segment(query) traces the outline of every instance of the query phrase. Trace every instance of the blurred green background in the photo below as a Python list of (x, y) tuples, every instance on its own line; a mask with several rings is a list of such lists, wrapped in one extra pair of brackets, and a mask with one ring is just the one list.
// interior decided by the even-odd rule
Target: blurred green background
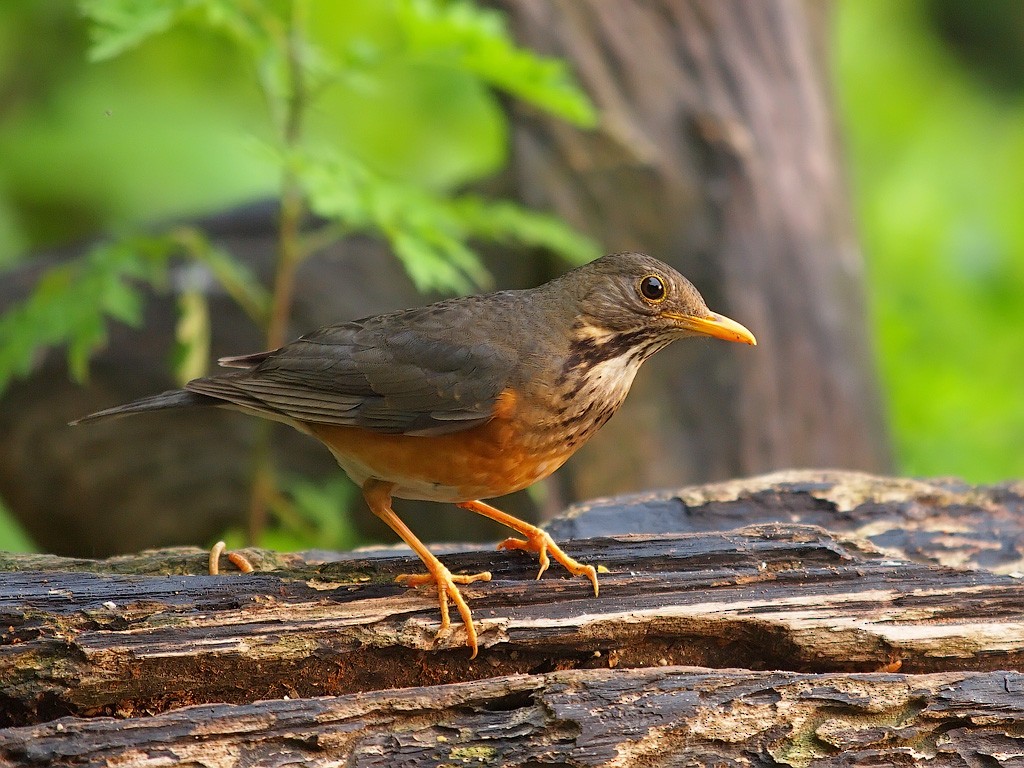
[(977, 483), (1024, 477), (1024, 4), (1016, 0), (883, 2), (878, 0), (846, 0), (838, 4), (834, 53), (836, 85), (859, 231), (869, 271), (868, 291), (879, 363), (899, 469), (910, 475), (956, 475)]
[[(837, 115), (844, 133), (853, 206), (868, 266), (872, 327), (900, 471), (912, 475), (956, 475), (977, 483), (1024, 476), (1024, 214), (1024, 4), (1015, 0), (903, 0), (839, 0), (836, 5), (833, 57)], [(71, 1), (4, 0), (0, 5), (0, 268), (34, 251), (103, 232), (121, 232), (138, 223), (210, 211), (276, 193), (277, 169), (257, 145), (269, 135), (264, 104), (235, 48), (206, 34), (174, 30), (111, 62), (87, 63), (88, 30)], [(363, 77), (393, 41), (383, 4), (374, 0), (315, 4), (317, 40), (350, 58), (352, 74), (311, 116), (309, 134), (343, 141), (376, 169), (446, 189), (499, 169), (506, 152), (506, 129), (497, 97), (470, 78), (453, 77), (450, 70), (394, 63)], [(30, 543), (0, 529), (3, 547), (27, 549)]]

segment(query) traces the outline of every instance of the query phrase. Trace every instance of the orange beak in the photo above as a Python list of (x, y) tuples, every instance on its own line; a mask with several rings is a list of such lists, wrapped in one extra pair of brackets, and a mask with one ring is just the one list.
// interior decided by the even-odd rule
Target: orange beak
[(755, 346), (757, 342), (753, 334), (743, 325), (725, 316), (713, 312), (707, 317), (699, 317), (666, 313), (663, 315), (674, 320), (683, 328), (692, 332), (732, 342), (740, 342)]

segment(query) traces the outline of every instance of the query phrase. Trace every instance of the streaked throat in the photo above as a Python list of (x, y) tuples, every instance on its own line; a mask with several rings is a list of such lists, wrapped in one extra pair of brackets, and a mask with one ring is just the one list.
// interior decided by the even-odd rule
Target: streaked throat
[(650, 328), (628, 331), (615, 331), (582, 324), (575, 327), (568, 354), (563, 363), (554, 394), (557, 399), (558, 427), (566, 433), (567, 444), (574, 448), (586, 441), (612, 417), (627, 396), (636, 374), (645, 360), (672, 340)]

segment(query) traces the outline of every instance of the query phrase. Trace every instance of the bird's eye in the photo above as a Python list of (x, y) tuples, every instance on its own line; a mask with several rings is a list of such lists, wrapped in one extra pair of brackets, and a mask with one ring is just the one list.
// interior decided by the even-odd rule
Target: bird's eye
[(649, 275), (640, 280), (639, 289), (643, 297), (653, 302), (661, 302), (665, 297), (665, 287), (662, 279), (655, 275)]

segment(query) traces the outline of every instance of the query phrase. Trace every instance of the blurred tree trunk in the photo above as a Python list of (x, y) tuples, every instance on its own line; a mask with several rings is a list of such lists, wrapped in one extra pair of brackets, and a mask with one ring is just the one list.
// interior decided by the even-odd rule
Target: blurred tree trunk
[(575, 498), (693, 480), (709, 480), (791, 466), (887, 469), (890, 461), (865, 318), (862, 260), (853, 230), (829, 88), (829, 5), (788, 0), (620, 0), (498, 0), (520, 42), (542, 53), (565, 58), (599, 109), (602, 124), (595, 132), (584, 132), (515, 105), (512, 164), (506, 183), (529, 205), (550, 209), (597, 238), (607, 250), (642, 250), (672, 263), (695, 282), (713, 308), (748, 325), (760, 341), (756, 349), (709, 344), (678, 344), (650, 361), (619, 415), (571, 462), (564, 493)]

